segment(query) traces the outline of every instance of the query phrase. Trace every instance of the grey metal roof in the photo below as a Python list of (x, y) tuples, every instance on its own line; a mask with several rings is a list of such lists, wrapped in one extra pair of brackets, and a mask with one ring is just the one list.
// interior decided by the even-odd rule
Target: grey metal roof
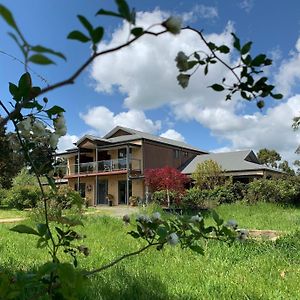
[[(204, 153), (208, 153), (208, 152), (197, 148), (183, 142), (178, 141), (158, 136), (133, 129), (128, 128), (120, 126), (117, 126), (111, 131), (102, 138), (106, 140), (113, 143), (129, 141), (141, 139), (145, 139), (174, 146), (192, 150), (197, 151)], [(111, 138), (112, 135), (118, 131), (118, 130), (122, 130), (127, 132), (130, 134)]]
[(236, 151), (220, 153), (215, 153), (199, 155), (194, 158), (182, 171), (182, 173), (187, 174), (191, 174), (195, 171), (197, 164), (201, 163), (207, 160), (212, 160), (218, 163), (222, 168), (224, 170), (228, 172), (239, 171), (262, 170), (269, 170), (275, 172), (281, 172), (277, 170), (272, 168), (271, 168), (259, 163), (258, 159), (252, 150), (245, 150), (241, 151)]

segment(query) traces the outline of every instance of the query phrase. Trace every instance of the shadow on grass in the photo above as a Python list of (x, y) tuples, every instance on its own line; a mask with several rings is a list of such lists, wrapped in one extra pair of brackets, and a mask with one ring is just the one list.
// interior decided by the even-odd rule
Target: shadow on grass
[[(174, 299), (174, 294), (170, 293), (166, 285), (160, 281), (160, 279), (152, 274), (145, 272), (147, 271), (136, 270), (136, 272), (130, 273), (123, 267), (118, 267), (113, 270), (111, 270), (106, 273), (105, 272), (94, 277), (91, 281), (91, 285), (87, 291), (88, 296), (83, 299), (88, 300), (92, 299), (94, 300), (99, 299), (108, 300), (112, 299), (117, 300), (146, 300), (150, 299), (157, 300), (163, 300)], [(180, 299), (197, 299), (187, 295), (187, 296)]]

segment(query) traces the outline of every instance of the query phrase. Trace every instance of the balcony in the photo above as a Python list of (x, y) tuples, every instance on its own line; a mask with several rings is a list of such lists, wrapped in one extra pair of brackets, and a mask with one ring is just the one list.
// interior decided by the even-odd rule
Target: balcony
[[(127, 161), (126, 157), (121, 159), (103, 160), (95, 162), (91, 162), (71, 165), (69, 167), (65, 166), (65, 167), (60, 166), (56, 168), (61, 171), (59, 172), (65, 174), (65, 176), (72, 176), (90, 174), (90, 175), (95, 174), (104, 173), (123, 172), (121, 171), (127, 172)], [(141, 160), (135, 159), (129, 159), (129, 172), (141, 172)], [(64, 172), (63, 173), (62, 168), (64, 168)]]

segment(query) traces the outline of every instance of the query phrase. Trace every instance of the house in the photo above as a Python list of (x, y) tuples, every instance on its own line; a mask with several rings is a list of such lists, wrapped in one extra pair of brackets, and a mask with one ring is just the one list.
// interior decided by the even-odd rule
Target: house
[(144, 183), (144, 170), (151, 168), (159, 168), (169, 166), (179, 169), (182, 166), (193, 160), (197, 155), (207, 154), (207, 152), (196, 148), (185, 143), (157, 136), (125, 127), (117, 126), (102, 138), (89, 135), (85, 135), (75, 143), (76, 147), (56, 155), (67, 160), (64, 179), (68, 179), (68, 185), (75, 189), (80, 191), (81, 195), (87, 199), (89, 205), (108, 204), (108, 197), (111, 198), (114, 205), (121, 204), (128, 204), (130, 196), (145, 198), (146, 189)]
[(194, 171), (198, 163), (211, 159), (217, 162), (225, 171), (225, 176), (232, 176), (234, 180), (248, 182), (254, 178), (266, 178), (281, 175), (279, 171), (261, 164), (252, 150), (221, 153), (210, 153), (196, 148), (185, 143), (157, 136), (129, 128), (118, 126), (101, 138), (90, 135), (85, 135), (75, 143), (76, 147), (56, 155), (67, 160), (63, 180), (67, 180), (69, 186), (80, 191), (81, 195), (86, 198), (89, 205), (107, 204), (109, 197), (114, 205), (129, 203), (129, 197), (134, 196), (144, 199), (147, 192), (144, 182), (144, 170), (152, 168), (160, 168), (168, 166), (181, 170), (184, 174), (191, 175)]
[(238, 181), (248, 183), (255, 178), (271, 178), (275, 177), (282, 176), (282, 171), (269, 167), (260, 163), (255, 153), (251, 150), (246, 150), (242, 151), (237, 151), (218, 153), (214, 153), (199, 155), (197, 155), (194, 159), (181, 169), (182, 173), (187, 175), (191, 175), (195, 171), (197, 164), (201, 163), (207, 160), (212, 160), (219, 164), (224, 171), (224, 175), (233, 178), (233, 181)]

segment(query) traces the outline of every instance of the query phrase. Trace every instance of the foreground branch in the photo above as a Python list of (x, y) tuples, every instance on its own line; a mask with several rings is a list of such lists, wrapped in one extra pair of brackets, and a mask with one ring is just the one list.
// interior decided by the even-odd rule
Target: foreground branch
[(141, 253), (146, 250), (152, 246), (155, 246), (161, 244), (159, 243), (151, 243), (153, 244), (148, 244), (148, 245), (134, 252), (129, 253), (124, 255), (113, 261), (101, 267), (85, 273), (84, 275), (86, 276), (90, 276), (96, 273), (100, 272), (109, 268), (113, 266), (121, 261), (126, 258), (137, 255)]
[[(140, 38), (145, 35), (149, 35), (158, 36), (163, 34), (167, 32), (167, 30), (164, 30), (157, 33), (146, 31), (140, 36), (135, 37), (129, 41), (118, 46), (110, 49), (104, 50), (100, 52), (95, 53), (84, 62), (70, 77), (66, 79), (49, 86), (41, 90), (37, 97), (48, 92), (67, 85), (73, 84), (78, 77), (94, 60), (96, 58), (103, 55), (115, 52), (130, 45)], [(27, 100), (22, 102), (23, 103), (18, 102), (13, 110), (4, 118), (0, 122), (0, 128), (6, 125), (8, 121), (14, 119), (21, 111), (23, 107), (31, 101), (31, 99)]]

